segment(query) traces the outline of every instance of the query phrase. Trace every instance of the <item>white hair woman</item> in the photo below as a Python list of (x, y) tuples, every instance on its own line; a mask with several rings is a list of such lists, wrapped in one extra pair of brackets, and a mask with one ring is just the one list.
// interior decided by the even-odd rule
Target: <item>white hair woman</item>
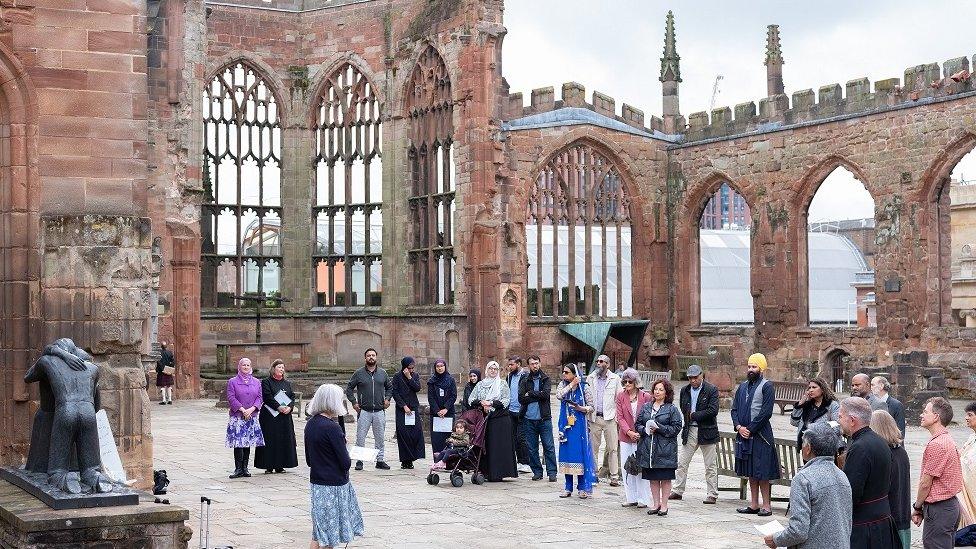
[(500, 377), (500, 367), (497, 361), (489, 361), (485, 369), (485, 377), (474, 388), (469, 397), (469, 403), (482, 409), (487, 416), (485, 435), (485, 454), (480, 461), (480, 469), (485, 478), (490, 482), (501, 481), (505, 478), (518, 478), (516, 466), (512, 432), (513, 428), (511, 417), (508, 411), (510, 392), (507, 382)]
[(345, 438), (337, 418), (345, 413), (342, 389), (335, 384), (325, 384), (319, 387), (308, 406), (308, 411), (311, 416), (306, 425), (304, 434), (306, 462), (310, 468), (312, 536), (310, 549), (330, 548), (347, 544), (357, 536), (364, 536), (364, 522), (354, 489), (349, 479), (351, 460), (347, 450)]

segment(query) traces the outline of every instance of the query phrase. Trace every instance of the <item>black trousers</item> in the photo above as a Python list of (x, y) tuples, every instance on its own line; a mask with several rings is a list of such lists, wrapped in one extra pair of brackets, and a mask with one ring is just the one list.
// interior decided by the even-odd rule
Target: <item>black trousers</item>
[(240, 471), (246, 471), (248, 468), (248, 464), (250, 456), (250, 447), (245, 448), (234, 448), (235, 472)]
[(517, 463), (522, 464), (529, 464), (529, 460), (528, 447), (524, 435), (523, 422), (518, 413), (509, 411), (513, 423), (512, 433), (512, 443), (515, 451)]

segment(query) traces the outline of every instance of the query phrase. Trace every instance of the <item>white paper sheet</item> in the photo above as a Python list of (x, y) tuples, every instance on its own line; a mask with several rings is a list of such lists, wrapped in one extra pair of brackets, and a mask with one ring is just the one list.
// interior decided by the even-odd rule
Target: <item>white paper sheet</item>
[(447, 433), (452, 432), (453, 428), (453, 418), (447, 417), (442, 418), (436, 416), (433, 418), (432, 429), (433, 432), (443, 433)]
[(96, 414), (96, 419), (99, 438), (99, 447), (103, 471), (114, 481), (125, 484), (130, 483), (127, 479), (107, 415), (106, 410), (99, 410)]
[(405, 414), (404, 419), (404, 426), (412, 426), (416, 425), (416, 415), (413, 411)]
[(778, 520), (774, 520), (767, 523), (754, 526), (764, 537), (768, 535), (773, 535), (785, 529), (785, 528)]
[(276, 417), (278, 416), (280, 412), (276, 409), (274, 409), (268, 406), (269, 405), (264, 405), (264, 408), (268, 410), (272, 417)]
[(351, 460), (356, 461), (371, 461), (375, 462), (378, 455), (378, 449), (369, 449), (364, 447), (354, 446), (348, 446), (348, 450)]
[(276, 394), (275, 399), (281, 406), (290, 406), (292, 401), (282, 389)]

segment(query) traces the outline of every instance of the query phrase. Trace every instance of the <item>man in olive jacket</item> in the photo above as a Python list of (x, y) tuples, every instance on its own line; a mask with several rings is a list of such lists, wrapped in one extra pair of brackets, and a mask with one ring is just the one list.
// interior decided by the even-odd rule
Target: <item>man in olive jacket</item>
[(689, 384), (680, 390), (679, 405), (684, 421), (681, 435), (682, 439), (681, 454), (674, 484), (669, 499), (681, 500), (685, 489), (690, 462), (696, 451), (701, 448), (705, 464), (706, 473), (707, 495), (703, 503), (708, 504), (716, 504), (718, 493), (717, 447), (719, 436), (717, 417), (719, 410), (719, 396), (717, 387), (705, 381), (700, 365), (694, 364), (689, 367), (687, 374)]

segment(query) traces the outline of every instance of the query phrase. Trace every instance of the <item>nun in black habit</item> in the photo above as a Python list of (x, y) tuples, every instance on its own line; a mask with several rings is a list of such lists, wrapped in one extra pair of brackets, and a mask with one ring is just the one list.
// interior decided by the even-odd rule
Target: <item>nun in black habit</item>
[(430, 408), (431, 428), (431, 440), (432, 452), (436, 454), (444, 449), (445, 444), (451, 433), (447, 432), (435, 432), (433, 428), (433, 421), (435, 417), (450, 418), (455, 418), (455, 405), (457, 398), (457, 383), (448, 371), (446, 361), (438, 358), (434, 363), (434, 369), (427, 383), (428, 387), (427, 394)]
[[(422, 427), (419, 416), (419, 400), (417, 395), (421, 389), (420, 377), (415, 371), (415, 360), (408, 356), (401, 359), (401, 371), (392, 378), (392, 395), (396, 405), (396, 433), (401, 469), (413, 469), (415, 460), (425, 458), (425, 443)], [(412, 425), (407, 425), (407, 417), (411, 417)]]
[[(285, 366), (283, 360), (277, 359), (272, 364), (270, 376), (261, 382), (263, 404), (259, 416), (259, 423), (264, 434), (265, 444), (256, 448), (254, 467), (260, 469), (264, 469), (266, 473), (284, 473), (286, 468), (294, 468), (298, 466), (293, 416), (294, 392), (291, 384), (285, 377)], [(280, 393), (285, 398), (278, 399)], [(272, 410), (279, 413), (272, 415)]]

